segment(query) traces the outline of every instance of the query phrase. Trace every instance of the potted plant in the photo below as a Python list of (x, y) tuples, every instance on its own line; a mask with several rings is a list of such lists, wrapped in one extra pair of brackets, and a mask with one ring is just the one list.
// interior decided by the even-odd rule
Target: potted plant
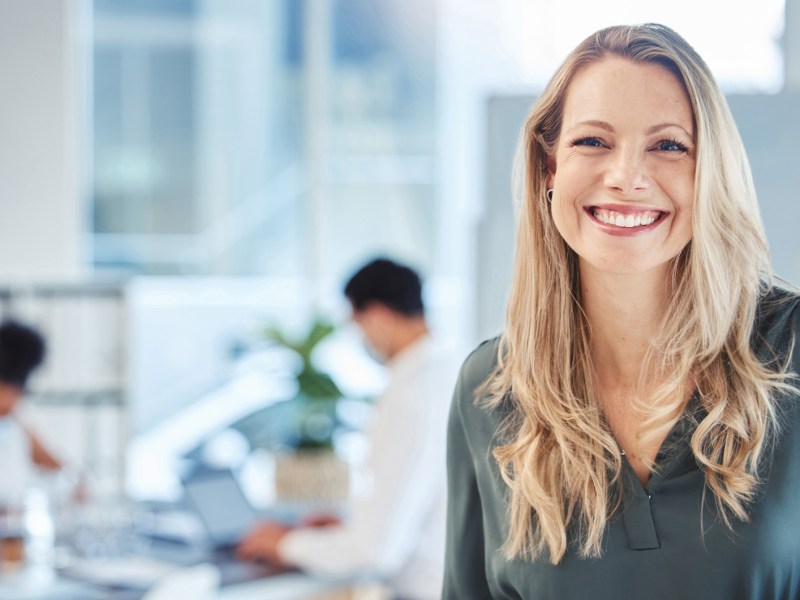
[(275, 489), (278, 500), (324, 503), (336, 503), (345, 499), (349, 490), (349, 470), (346, 464), (337, 457), (334, 451), (335, 434), (343, 427), (336, 410), (338, 402), (343, 399), (343, 394), (330, 375), (317, 367), (314, 360), (314, 354), (320, 343), (335, 331), (335, 326), (321, 318), (316, 318), (304, 337), (293, 339), (277, 326), (265, 328), (264, 335), (267, 341), (292, 353), (297, 362), (292, 376), (297, 384), (294, 396), (250, 415), (237, 425), (254, 446), (267, 447), (275, 453)]
[(313, 323), (306, 336), (298, 340), (290, 340), (281, 330), (274, 326), (268, 328), (265, 333), (268, 340), (295, 353), (300, 360), (300, 365), (295, 375), (297, 386), (296, 395), (288, 401), (293, 403), (296, 410), (295, 437), (293, 445), (296, 450), (332, 450), (334, 437), (337, 428), (336, 403), (344, 397), (338, 386), (329, 375), (316, 367), (313, 358), (314, 352), (318, 345), (335, 331), (335, 326), (318, 318)]

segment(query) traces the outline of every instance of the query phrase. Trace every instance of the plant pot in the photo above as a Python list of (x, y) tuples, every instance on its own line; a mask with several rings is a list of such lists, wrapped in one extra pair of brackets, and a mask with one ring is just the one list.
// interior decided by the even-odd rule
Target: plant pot
[(277, 500), (298, 503), (339, 505), (347, 499), (349, 493), (350, 475), (349, 466), (336, 456), (332, 450), (302, 450), (291, 453), (277, 455), (275, 463), (275, 492)]

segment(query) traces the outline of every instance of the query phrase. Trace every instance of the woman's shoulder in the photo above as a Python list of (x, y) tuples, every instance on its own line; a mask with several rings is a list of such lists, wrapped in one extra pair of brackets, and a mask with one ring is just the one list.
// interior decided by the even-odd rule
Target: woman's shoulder
[(480, 344), (466, 357), (461, 368), (459, 376), (459, 385), (464, 388), (474, 390), (482, 384), (496, 368), (498, 357), (498, 351), (500, 344), (500, 336), (486, 340)]
[(482, 388), (495, 371), (498, 363), (498, 355), (502, 344), (500, 336), (481, 342), (466, 358), (460, 371), (453, 401), (452, 409), (465, 429), (471, 445), (478, 447), (483, 447), (490, 444), (495, 435), (505, 413), (502, 407), (495, 406), (491, 408), (484, 400), (488, 400), (489, 392)]
[(765, 290), (758, 303), (752, 338), (752, 347), (758, 357), (767, 364), (784, 364), (788, 353), (793, 351), (792, 363), (796, 363), (798, 358), (798, 349), (795, 339), (800, 331), (800, 294), (796, 291), (784, 287), (773, 286)]
[(792, 335), (799, 325), (800, 311), (800, 292), (781, 286), (773, 286), (765, 290), (758, 304), (755, 327), (755, 332), (762, 338), (774, 344), (788, 335)]

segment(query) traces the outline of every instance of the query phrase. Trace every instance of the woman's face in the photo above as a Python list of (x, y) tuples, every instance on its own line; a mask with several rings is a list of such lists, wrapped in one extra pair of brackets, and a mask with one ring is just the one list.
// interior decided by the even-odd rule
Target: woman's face
[(4, 417), (12, 413), (23, 392), (21, 388), (1, 382), (0, 383), (0, 418)]
[(612, 273), (639, 273), (666, 266), (691, 240), (695, 161), (693, 116), (689, 99), (682, 85), (672, 73), (660, 65), (633, 62), (624, 58), (608, 57), (582, 68), (574, 77), (567, 91), (561, 129), (555, 153), (549, 164), (548, 188), (555, 189), (551, 209), (555, 225), (566, 242), (580, 257), (581, 269), (591, 268)]

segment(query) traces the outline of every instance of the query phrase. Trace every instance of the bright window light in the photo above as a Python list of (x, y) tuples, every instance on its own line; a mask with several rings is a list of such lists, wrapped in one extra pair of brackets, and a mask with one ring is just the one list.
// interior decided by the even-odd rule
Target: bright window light
[(638, 0), (613, 0), (602, 2), (591, 0), (547, 0), (547, 19), (551, 25), (542, 29), (550, 36), (548, 44), (559, 62), (584, 36), (607, 25), (658, 22), (673, 28), (690, 42), (706, 61), (726, 92), (754, 92), (777, 93), (783, 85), (783, 62), (780, 41), (784, 24), (784, 0), (767, 0), (734, 4), (724, 0), (699, 1), (695, 0), (673, 0), (667, 3), (645, 2)]

